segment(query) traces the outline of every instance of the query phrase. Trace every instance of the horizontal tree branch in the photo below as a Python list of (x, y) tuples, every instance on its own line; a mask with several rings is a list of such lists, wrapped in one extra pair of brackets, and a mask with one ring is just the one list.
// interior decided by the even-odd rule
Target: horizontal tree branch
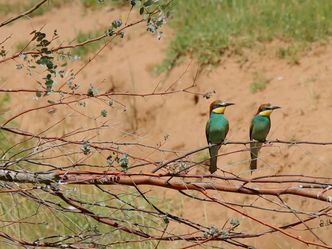
[(141, 185), (154, 186), (176, 190), (190, 190), (199, 191), (214, 190), (224, 192), (228, 192), (251, 195), (269, 195), (273, 196), (292, 195), (299, 196), (332, 203), (332, 196), (325, 195), (326, 193), (310, 191), (299, 186), (287, 186), (278, 188), (258, 187), (253, 188), (244, 186), (243, 184), (236, 184), (238, 185), (212, 182), (187, 182), (164, 179), (157, 175), (127, 175), (123, 172), (116, 172), (108, 171), (101, 174), (81, 174), (81, 171), (60, 171), (52, 173), (37, 173), (9, 170), (4, 170), (0, 170), (0, 180), (9, 182), (24, 183), (55, 184), (82, 184), (115, 185), (137, 186)]
[(33, 183), (50, 184), (55, 183), (59, 180), (60, 180), (56, 174), (52, 173), (37, 173), (20, 171), (10, 170), (0, 170), (0, 180), (3, 181), (7, 182), (26, 183)]

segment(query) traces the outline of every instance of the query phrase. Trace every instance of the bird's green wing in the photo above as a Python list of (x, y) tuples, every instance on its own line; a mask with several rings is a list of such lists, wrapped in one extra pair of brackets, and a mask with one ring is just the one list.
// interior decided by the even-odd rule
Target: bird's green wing
[(252, 140), (252, 133), (254, 121), (254, 119), (256, 117), (252, 118), (250, 127), (249, 136), (250, 140)]
[(210, 124), (210, 120), (208, 120), (206, 126), (206, 132), (205, 130), (206, 134), (206, 138), (209, 145), (209, 132)]
[(269, 117), (268, 130), (267, 134), (268, 133), (269, 133), (271, 126), (271, 121)]

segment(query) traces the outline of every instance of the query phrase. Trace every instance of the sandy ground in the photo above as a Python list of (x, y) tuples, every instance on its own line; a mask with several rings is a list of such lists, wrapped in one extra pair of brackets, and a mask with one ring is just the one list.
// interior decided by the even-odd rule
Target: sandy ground
[[(101, 131), (96, 139), (104, 140), (107, 136), (113, 141), (134, 141), (175, 151), (179, 154), (195, 149), (206, 144), (204, 128), (208, 117), (208, 106), (212, 100), (221, 99), (233, 102), (237, 105), (228, 108), (226, 114), (230, 122), (230, 131), (227, 138), (231, 141), (248, 141), (249, 123), (259, 104), (269, 102), (283, 107), (272, 114), (272, 126), (269, 139), (317, 141), (332, 141), (332, 45), (315, 45), (301, 56), (300, 65), (292, 65), (289, 61), (276, 58), (275, 53), (278, 43), (264, 44), (264, 52), (256, 50), (245, 52), (246, 63), (239, 63), (240, 58), (227, 58), (219, 66), (205, 68), (196, 81), (196, 87), (190, 89), (191, 94), (183, 92), (170, 95), (132, 98), (114, 97), (114, 104), (111, 108), (104, 103), (89, 101), (86, 109), (76, 105), (71, 108), (57, 107), (56, 112), (52, 114), (44, 110), (25, 115), (15, 122), (19, 127), (33, 132), (40, 131), (48, 124), (55, 123), (65, 117), (65, 121), (50, 131), (50, 134), (62, 134), (79, 127), (92, 127), (105, 121), (99, 114), (101, 109), (107, 109), (109, 113), (107, 119), (110, 127)], [(100, 89), (143, 93), (162, 92), (170, 87), (175, 90), (184, 88), (191, 85), (197, 71), (197, 63), (188, 58), (173, 70), (166, 79), (165, 75), (154, 76), (150, 70), (165, 57), (164, 52), (171, 35), (166, 29), (166, 36), (161, 40), (144, 32), (145, 26), (140, 24), (138, 28), (130, 29), (123, 40), (106, 48), (93, 62), (88, 64), (76, 78), (84, 92), (91, 83)], [(63, 43), (70, 42), (79, 31), (91, 31), (98, 28), (105, 28), (117, 17), (126, 18), (127, 10), (113, 10), (109, 8), (92, 12), (83, 12), (79, 7), (69, 4), (62, 8), (53, 10), (46, 14), (32, 19), (23, 19), (1, 29), (0, 34), (1, 39), (10, 35), (13, 37), (4, 44), (10, 49), (9, 54), (13, 53), (18, 42), (27, 40), (28, 35), (32, 30), (42, 28), (51, 34), (56, 28)], [(292, 146), (276, 145), (262, 149), (256, 176), (270, 174), (298, 174), (332, 176), (332, 147), (305, 145)], [(171, 191), (157, 190), (162, 192), (172, 206), (185, 216), (209, 225), (216, 224), (222, 226), (228, 218), (237, 217), (243, 222), (243, 226), (257, 232), (261, 227), (219, 206), (199, 203), (184, 198)], [(0, 83), (1, 88), (37, 88), (36, 80), (40, 77), (36, 71), (30, 77), (25, 70), (17, 70), (15, 65), (23, 62), (20, 58), (0, 65), (1, 74)], [(247, 151), (219, 158), (218, 167), (242, 176), (248, 176), (249, 155)], [(26, 94), (11, 95), (11, 106), (4, 116), (8, 118), (28, 108), (45, 104), (48, 98), (35, 99), (34, 94)], [(271, 235), (249, 242), (260, 248), (304, 248), (303, 244), (296, 243), (281, 235)], [(150, 160), (164, 160), (176, 156), (172, 153), (162, 153), (136, 147), (132, 147), (130, 152)], [(265, 90), (255, 93), (250, 91), (250, 83), (254, 81), (258, 74), (269, 81)], [(309, 211), (321, 204), (300, 199), (293, 200), (289, 197), (288, 202)], [(317, 230), (323, 239), (331, 244), (331, 227)], [(214, 194), (226, 200), (231, 197), (240, 202), (246, 201), (249, 197), (218, 193)], [(77, 71), (87, 60), (69, 63), (67, 70)], [(275, 224), (283, 224), (286, 218), (271, 216), (265, 219)], [(205, 99), (201, 95), (195, 100), (196, 93), (205, 93), (211, 91), (217, 92), (209, 99)], [(221, 152), (228, 152), (246, 147), (233, 145), (222, 148)], [(264, 213), (250, 210), (250, 214), (262, 218)], [(197, 166), (196, 173), (207, 172), (205, 168)], [(313, 225), (320, 226), (317, 220)], [(133, 14), (129, 20), (136, 19)], [(106, 158), (107, 154), (100, 154)], [(312, 235), (305, 234), (312, 239)]]

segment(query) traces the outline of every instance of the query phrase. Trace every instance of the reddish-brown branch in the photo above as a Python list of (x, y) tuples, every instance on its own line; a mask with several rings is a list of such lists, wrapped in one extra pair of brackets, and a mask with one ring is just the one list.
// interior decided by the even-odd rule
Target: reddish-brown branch
[(186, 182), (188, 183), (174, 181), (170, 182), (166, 179), (162, 179), (145, 176), (127, 176), (123, 174), (97, 175), (87, 175), (65, 174), (61, 173), (57, 175), (62, 178), (63, 176), (63, 180), (70, 184), (115, 184), (132, 186), (139, 185), (144, 185), (155, 186), (177, 190), (196, 190), (194, 191), (212, 190), (252, 195), (270, 195), (274, 196), (289, 195), (293, 195), (327, 202), (331, 202), (331, 197), (324, 195), (317, 195), (317, 193), (310, 192), (298, 187), (271, 188), (252, 188), (242, 187), (242, 185), (236, 185), (205, 182)]
[(0, 180), (21, 183), (51, 183), (60, 181), (69, 184), (90, 184), (111, 185), (115, 184), (119, 185), (136, 186), (142, 185), (155, 186), (177, 190), (189, 190), (202, 191), (211, 190), (252, 195), (270, 195), (274, 196), (291, 195), (299, 196), (327, 202), (331, 202), (332, 200), (331, 196), (319, 194), (294, 186), (288, 186), (277, 188), (256, 187), (254, 188), (244, 187), (227, 183), (225, 184), (214, 182), (196, 182), (170, 181), (158, 177), (134, 175), (118, 172), (104, 171), (103, 174), (84, 174), (84, 171), (60, 171), (53, 173), (35, 173), (6, 170), (0, 170)]

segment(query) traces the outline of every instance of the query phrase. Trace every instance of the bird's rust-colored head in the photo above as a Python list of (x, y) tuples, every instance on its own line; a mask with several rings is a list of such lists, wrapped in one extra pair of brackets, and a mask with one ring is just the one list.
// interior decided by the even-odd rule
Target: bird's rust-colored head
[(225, 109), (227, 106), (234, 105), (234, 103), (227, 102), (219, 100), (217, 100), (213, 102), (210, 105), (210, 115), (213, 111), (213, 113), (223, 114), (225, 110)]
[(256, 114), (257, 115), (266, 116), (270, 116), (274, 109), (278, 109), (282, 107), (272, 105), (269, 103), (266, 104), (264, 104), (260, 105)]

